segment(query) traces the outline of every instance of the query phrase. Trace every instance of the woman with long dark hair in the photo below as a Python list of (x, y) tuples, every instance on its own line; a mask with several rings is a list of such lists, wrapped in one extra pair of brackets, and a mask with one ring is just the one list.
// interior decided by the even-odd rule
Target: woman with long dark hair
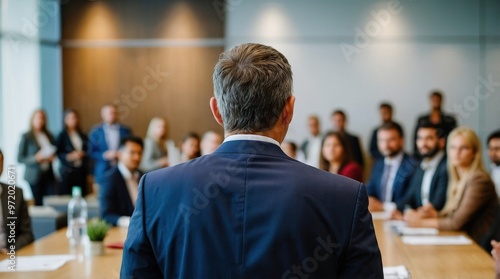
[(357, 163), (353, 159), (347, 139), (339, 132), (330, 132), (324, 136), (322, 143), (320, 158), (320, 169), (333, 173), (348, 177), (358, 181), (362, 182), (363, 176), (362, 167)]

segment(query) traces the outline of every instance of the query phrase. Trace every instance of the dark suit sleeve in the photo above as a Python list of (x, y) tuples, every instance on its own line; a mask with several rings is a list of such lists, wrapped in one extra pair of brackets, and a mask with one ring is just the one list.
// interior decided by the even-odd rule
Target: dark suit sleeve
[(18, 152), (18, 162), (28, 165), (35, 165), (39, 163), (36, 161), (35, 154), (28, 154), (29, 144), (28, 134), (24, 134), (21, 139)]
[(27, 205), (23, 197), (23, 193), (21, 189), (17, 188), (16, 195), (17, 202), (20, 208), (19, 216), (18, 219), (20, 223), (18, 232), (20, 232), (16, 238), (16, 249), (19, 249), (33, 242), (34, 240), (31, 223), (31, 219), (28, 213)]
[(363, 185), (360, 183), (356, 204), (355, 211), (353, 215), (350, 240), (347, 249), (346, 254), (343, 260), (342, 267), (339, 274), (339, 278), (383, 278), (383, 274), (382, 261), (380, 252), (375, 234), (371, 215), (368, 210), (368, 197)]
[(379, 198), (377, 193), (376, 186), (376, 181), (379, 177), (377, 173), (377, 162), (375, 162), (372, 167), (370, 178), (366, 185), (366, 188), (368, 196), (372, 196), (378, 198)]
[(370, 141), (370, 145), (369, 149), (372, 157), (375, 158), (381, 158), (382, 156), (380, 153), (379, 149), (378, 151), (377, 138), (377, 130), (379, 129), (375, 129), (372, 133), (371, 139)]
[(122, 262), (120, 274), (120, 278), (164, 278), (162, 272), (158, 266), (156, 258), (146, 231), (146, 206), (144, 190), (146, 175), (144, 175), (139, 184), (137, 203), (135, 210), (131, 218), (126, 241), (124, 246)]
[(119, 202), (116, 200), (119, 198), (115, 190), (115, 186), (117, 182), (115, 180), (115, 176), (111, 174), (101, 182), (99, 192), (100, 192), (99, 196), (101, 211), (102, 218), (107, 222), (115, 226), (117, 225), (117, 221), (122, 216), (116, 212), (116, 209), (119, 208)]
[(432, 196), (432, 200), (430, 201), (436, 210), (440, 211), (444, 206), (446, 202), (447, 193), (448, 185), (448, 175), (446, 165), (445, 163), (444, 166), (439, 169), (435, 174), (436, 178), (435, 191)]
[(105, 139), (104, 136), (104, 132), (101, 132), (102, 129), (97, 127), (92, 130), (89, 135), (88, 154), (94, 161), (106, 161), (103, 157), (103, 153), (106, 151), (101, 149), (102, 143)]
[(354, 136), (353, 139), (353, 145), (352, 149), (354, 154), (352, 155), (354, 156), (356, 161), (363, 167), (364, 167), (364, 161), (363, 154), (362, 152), (360, 143), (359, 138)]

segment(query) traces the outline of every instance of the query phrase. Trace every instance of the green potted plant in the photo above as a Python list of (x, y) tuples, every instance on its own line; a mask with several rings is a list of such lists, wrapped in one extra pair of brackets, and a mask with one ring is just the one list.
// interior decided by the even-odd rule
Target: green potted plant
[(87, 255), (90, 256), (96, 255), (100, 255), (104, 254), (104, 246), (103, 241), (107, 233), (111, 226), (103, 220), (97, 218), (93, 218), (88, 222), (87, 227), (87, 234), (90, 241), (87, 247)]

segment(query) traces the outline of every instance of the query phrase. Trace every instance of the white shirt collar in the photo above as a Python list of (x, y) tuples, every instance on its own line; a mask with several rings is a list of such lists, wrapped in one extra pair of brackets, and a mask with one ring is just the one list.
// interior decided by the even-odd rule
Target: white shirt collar
[(224, 142), (239, 140), (246, 140), (261, 141), (271, 143), (277, 145), (279, 148), (280, 144), (275, 139), (265, 136), (258, 135), (252, 134), (235, 134), (237, 135), (232, 135), (225, 138)]
[(126, 181), (132, 178), (132, 173), (130, 171), (123, 163), (119, 162), (117, 166), (118, 168), (118, 169)]
[(397, 154), (397, 155), (392, 158), (386, 157), (384, 159), (384, 163), (388, 165), (396, 165), (396, 166), (400, 165), (403, 159), (404, 153), (402, 150), (401, 152)]
[(429, 169), (433, 169), (437, 168), (438, 165), (444, 155), (444, 151), (439, 151), (432, 159), (428, 160), (423, 159), (420, 165), (423, 170)]

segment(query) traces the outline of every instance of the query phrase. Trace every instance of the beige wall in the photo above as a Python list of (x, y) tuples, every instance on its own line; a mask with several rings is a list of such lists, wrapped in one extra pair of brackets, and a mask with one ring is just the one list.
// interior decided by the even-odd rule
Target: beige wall
[(155, 116), (162, 116), (169, 120), (171, 137), (178, 142), (185, 132), (194, 131), (201, 134), (210, 129), (223, 132), (212, 116), (209, 107), (209, 100), (213, 93), (211, 78), (212, 71), (219, 55), (223, 50), (223, 24), (211, 2), (185, 1), (130, 1), (114, 1), (73, 1), (63, 6), (62, 12), (63, 56), (63, 87), (64, 107), (76, 108), (81, 114), (82, 127), (87, 131), (95, 124), (100, 122), (99, 109), (103, 104), (112, 103), (117, 105), (121, 114), (122, 122), (132, 127), (135, 134), (144, 136), (150, 119)]

